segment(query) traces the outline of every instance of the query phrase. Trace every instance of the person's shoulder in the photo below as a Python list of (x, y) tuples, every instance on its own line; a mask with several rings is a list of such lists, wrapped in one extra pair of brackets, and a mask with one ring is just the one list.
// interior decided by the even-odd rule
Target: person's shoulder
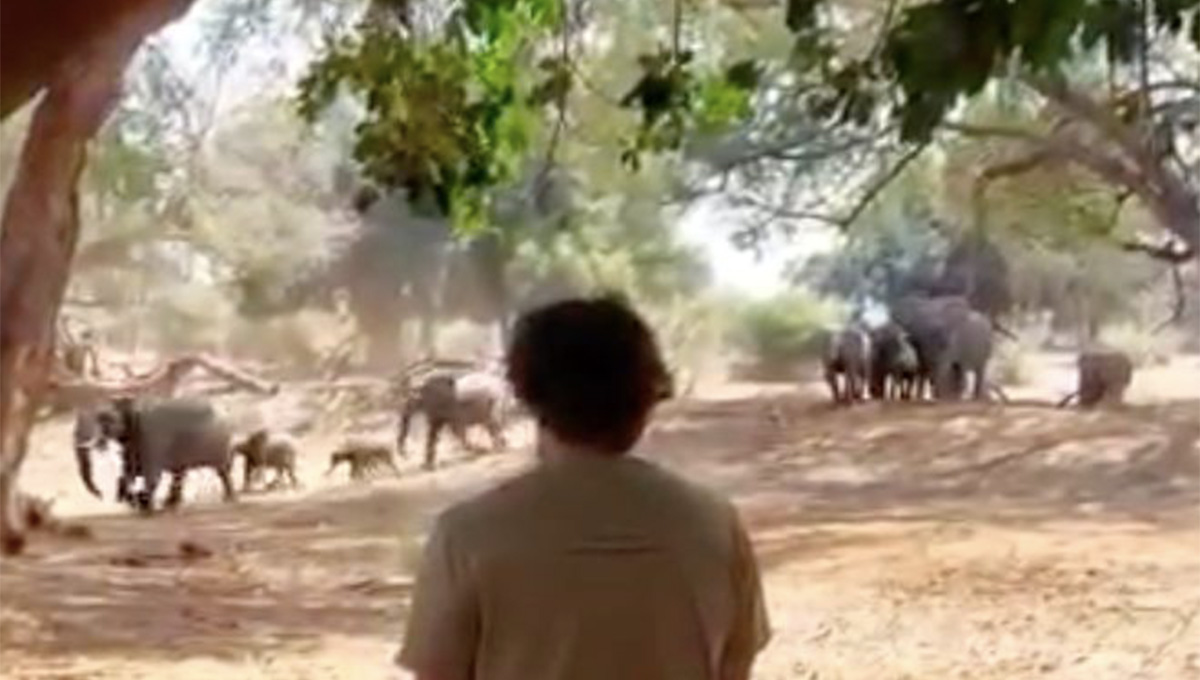
[(644, 478), (655, 487), (655, 491), (660, 499), (684, 506), (692, 510), (710, 515), (715, 519), (727, 520), (735, 514), (734, 506), (730, 500), (713, 489), (692, 480), (657, 463), (643, 458), (636, 458), (636, 464), (642, 469)]
[(484, 530), (499, 523), (503, 523), (507, 515), (520, 509), (535, 491), (540, 471), (535, 467), (520, 473), (487, 490), (462, 500), (443, 511), (437, 520), (445, 530), (460, 532)]

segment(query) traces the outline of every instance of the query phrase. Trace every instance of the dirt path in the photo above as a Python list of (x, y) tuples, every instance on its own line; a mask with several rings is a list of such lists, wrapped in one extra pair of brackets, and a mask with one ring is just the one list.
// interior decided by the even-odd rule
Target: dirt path
[[(1200, 678), (1200, 654), (1193, 643), (1200, 630), (1200, 450), (1200, 401), (1178, 401), (1090, 415), (1031, 406), (893, 406), (832, 410), (818, 393), (744, 385), (667, 409), (643, 449), (649, 457), (733, 495), (754, 530), (776, 632), (757, 669), (759, 678), (931, 679), (950, 678)], [(62, 491), (64, 513), (85, 515), (95, 540), (41, 539), (30, 556), (0, 565), (0, 634), (5, 678), (383, 678), (403, 627), (414, 554), (428, 520), (448, 503), (528, 465), (527, 452), (457, 462), (432, 475), (408, 469), (402, 478), (359, 485), (320, 478), (328, 441), (306, 441), (303, 492), (250, 498), (232, 507), (201, 498), (177, 515), (140, 520), (83, 498), (68, 456), (40, 455), (29, 465), (32, 488)], [(46, 440), (63, 451), (65, 432), (55, 431)], [(181, 551), (181, 541), (203, 549)]]

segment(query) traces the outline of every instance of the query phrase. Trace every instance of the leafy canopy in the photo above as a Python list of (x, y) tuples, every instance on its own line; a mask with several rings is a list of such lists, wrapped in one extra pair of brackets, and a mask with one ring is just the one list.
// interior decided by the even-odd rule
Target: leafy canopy
[[(369, 11), (350, 35), (330, 40), (323, 56), (313, 63), (299, 87), (298, 108), (303, 118), (313, 124), (344, 90), (365, 108), (365, 117), (355, 130), (354, 157), (367, 179), (385, 189), (405, 189), (411, 202), (449, 215), (457, 228), (470, 234), (486, 227), (494, 191), (514, 181), (547, 127), (550, 107), (557, 107), (560, 127), (575, 80), (567, 3), (561, 0), (469, 0), (437, 27), (426, 31), (414, 30), (409, 19), (409, 3), (399, 3), (392, 16)], [(758, 73), (752, 61), (744, 60), (712, 75), (692, 64), (692, 54), (675, 44), (638, 58), (643, 74), (621, 102), (641, 112), (641, 124), (622, 158), (631, 167), (640, 167), (639, 153), (677, 148), (687, 132), (709, 130), (748, 112)], [(557, 131), (550, 136), (550, 154), (556, 141)]]

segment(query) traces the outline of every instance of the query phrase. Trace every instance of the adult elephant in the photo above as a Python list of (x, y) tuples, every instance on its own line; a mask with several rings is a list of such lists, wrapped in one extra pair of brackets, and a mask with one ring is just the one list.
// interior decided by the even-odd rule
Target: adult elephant
[(472, 449), (467, 438), (467, 431), (470, 426), (481, 425), (488, 431), (495, 452), (505, 448), (504, 425), (505, 415), (511, 396), (503, 378), (492, 372), (475, 370), (463, 373), (445, 372), (434, 372), (424, 377), (402, 397), (397, 438), (397, 451), (402, 456), (406, 455), (406, 442), (413, 417), (418, 414), (424, 415), (427, 425), (427, 433), (424, 469), (432, 469), (436, 466), (437, 447), (442, 431), (448, 426), (465, 448)]
[(983, 399), (987, 393), (987, 368), (993, 348), (994, 333), (990, 319), (971, 309), (966, 298), (961, 296), (910, 297), (900, 299), (892, 308), (892, 317), (908, 334), (917, 353), (920, 373), (917, 390), (918, 397), (923, 394), (925, 384), (930, 385), (933, 396), (938, 399), (958, 399), (963, 395), (967, 375), (972, 377), (972, 391), (974, 399)]
[[(231, 477), (232, 457), (230, 428), (207, 401), (179, 398), (149, 401), (120, 398), (96, 410), (81, 412), (77, 417), (75, 431), (75, 451), (81, 478), (86, 488), (96, 496), (101, 496), (92, 477), (92, 457), (98, 448), (112, 441), (121, 446), (122, 468), (117, 485), (117, 500), (134, 504), (146, 513), (152, 511), (154, 494), (163, 474), (169, 472), (172, 476), (170, 491), (166, 503), (167, 507), (177, 507), (182, 500), (184, 479), (190, 470), (207, 467), (213, 469), (221, 480), (226, 502), (236, 499)], [(131, 484), (139, 476), (143, 479), (143, 488), (135, 497), (130, 490)]]

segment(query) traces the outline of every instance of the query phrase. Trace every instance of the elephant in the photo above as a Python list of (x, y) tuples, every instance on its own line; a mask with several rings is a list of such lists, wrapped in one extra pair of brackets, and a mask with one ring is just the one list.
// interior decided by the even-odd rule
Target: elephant
[[(829, 387), (835, 403), (849, 403), (862, 400), (871, 371), (871, 341), (867, 331), (857, 327), (849, 327), (836, 331), (828, 332), (824, 340), (822, 363), (824, 378)], [(839, 375), (843, 379), (839, 386)]]
[(330, 475), (340, 465), (344, 464), (348, 466), (350, 478), (354, 480), (362, 479), (369, 473), (383, 467), (390, 469), (394, 475), (399, 476), (400, 472), (393, 459), (391, 450), (385, 445), (356, 442), (345, 443), (330, 455), (330, 465), (324, 476)]
[(428, 375), (404, 398), (397, 437), (397, 450), (401, 456), (406, 455), (405, 444), (413, 415), (423, 414), (428, 424), (424, 468), (433, 469), (436, 464), (436, 449), (442, 430), (449, 426), (465, 448), (472, 449), (466, 437), (467, 428), (473, 425), (483, 425), (489, 434), (495, 451), (506, 447), (503, 429), (504, 409), (508, 401), (508, 389), (500, 376), (484, 371), (471, 371), (464, 373), (439, 372)]
[(983, 399), (989, 388), (986, 369), (991, 357), (994, 334), (992, 323), (987, 317), (971, 309), (966, 299), (961, 296), (939, 296), (935, 297), (909, 296), (899, 300), (892, 306), (891, 313), (894, 320), (908, 335), (916, 352), (919, 366), (919, 374), (916, 392), (918, 399), (924, 395), (926, 384), (930, 385), (934, 397), (938, 399), (957, 399), (963, 396), (967, 374), (971, 374), (973, 381), (973, 398)]
[(904, 329), (894, 322), (889, 322), (870, 331), (871, 351), (869, 390), (870, 396), (875, 399), (897, 398), (908, 400), (912, 398), (919, 376), (920, 366), (916, 350)]
[(971, 311), (963, 320), (949, 329), (946, 346), (935, 367), (933, 385), (935, 398), (961, 399), (964, 391), (964, 380), (967, 373), (972, 374), (972, 397), (976, 400), (985, 399), (988, 393), (987, 368), (993, 348), (994, 329), (990, 320), (979, 312)]
[(1076, 391), (1066, 397), (1058, 404), (1061, 408), (1077, 397), (1080, 407), (1091, 408), (1101, 403), (1118, 404), (1123, 401), (1124, 394), (1131, 382), (1133, 373), (1133, 364), (1128, 355), (1119, 350), (1104, 348), (1083, 351), (1077, 359), (1078, 375), (1078, 386)]
[(268, 488), (275, 488), (285, 481), (294, 489), (300, 486), (295, 472), (297, 453), (295, 443), (287, 436), (273, 435), (266, 429), (259, 429), (233, 446), (233, 456), (242, 455), (244, 462), (243, 492), (249, 490), (256, 476), (260, 476), (265, 469), (269, 468), (275, 470), (275, 475)]
[[(221, 480), (226, 502), (233, 502), (236, 498), (231, 476), (232, 458), (230, 429), (208, 402), (183, 398), (170, 398), (158, 400), (137, 400), (130, 398), (120, 398), (97, 410), (82, 412), (77, 416), (75, 450), (81, 478), (86, 488), (96, 496), (100, 495), (92, 479), (91, 457), (98, 445), (115, 442), (121, 446), (122, 469), (117, 486), (117, 499), (134, 505), (147, 514), (153, 511), (153, 497), (162, 475), (170, 471), (172, 479), (166, 505), (170, 508), (178, 507), (182, 500), (184, 478), (190, 469), (211, 467)], [(143, 488), (136, 496), (130, 492), (131, 483), (139, 476), (143, 478)]]

